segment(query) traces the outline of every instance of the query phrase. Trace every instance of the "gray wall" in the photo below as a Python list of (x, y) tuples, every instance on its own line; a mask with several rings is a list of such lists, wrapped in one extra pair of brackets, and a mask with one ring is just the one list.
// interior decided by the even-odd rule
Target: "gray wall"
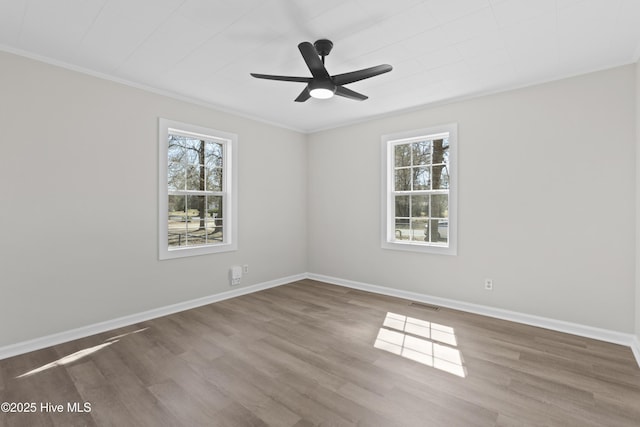
[[(0, 253), (0, 347), (34, 338), (230, 290), (226, 273), (231, 264), (250, 264), (251, 273), (243, 278), (243, 286), (308, 272), (460, 300), (624, 332), (640, 331), (640, 282), (635, 283), (635, 231), (636, 169), (636, 105), (640, 97), (633, 89), (640, 80), (639, 67), (628, 66), (528, 88), (410, 112), (307, 136), (280, 128), (5, 53), (0, 53), (0, 127), (2, 134), (0, 165), (0, 222), (2, 226)], [(157, 120), (159, 116), (239, 134), (239, 248), (237, 252), (158, 262), (157, 257)], [(381, 250), (380, 245), (380, 135), (453, 122), (459, 124), (459, 256), (440, 256)], [(483, 278), (494, 279), (494, 292), (483, 291)]]
[[(306, 272), (306, 148), (304, 135), (5, 53), (0, 53), (0, 124), (2, 153), (0, 157), (0, 222), (2, 226), (0, 237), (0, 346), (18, 342), (229, 290), (227, 271), (231, 264), (250, 264), (250, 273), (244, 277), (241, 287)], [(229, 253), (158, 262), (157, 237), (158, 116), (239, 134), (239, 251)]]
[[(635, 67), (631, 65), (560, 81), (426, 109), (314, 134), (308, 138), (308, 188), (309, 272), (437, 296), (628, 333), (634, 331), (635, 211)], [(380, 248), (380, 135), (454, 122), (459, 124), (459, 227), (458, 256), (431, 255), (384, 250)], [(493, 278), (494, 291), (483, 290), (484, 278)]]

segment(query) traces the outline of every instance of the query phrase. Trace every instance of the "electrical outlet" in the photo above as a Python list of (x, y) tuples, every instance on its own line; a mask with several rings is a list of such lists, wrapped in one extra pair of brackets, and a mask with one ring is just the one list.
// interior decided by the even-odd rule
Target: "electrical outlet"
[(249, 273), (249, 266), (250, 265), (247, 264), (243, 265), (243, 273), (245, 273), (245, 274)]
[(492, 279), (485, 279), (484, 286), (485, 286), (485, 290), (489, 290), (489, 291), (493, 290), (493, 283)]

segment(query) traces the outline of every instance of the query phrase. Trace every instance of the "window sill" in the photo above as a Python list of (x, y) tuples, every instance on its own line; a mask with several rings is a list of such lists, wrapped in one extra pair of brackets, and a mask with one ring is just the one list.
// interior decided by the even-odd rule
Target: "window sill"
[(175, 248), (162, 251), (159, 254), (159, 259), (162, 260), (173, 259), (187, 257), (203, 255), (219, 253), (235, 251), (237, 250), (237, 244), (227, 243), (229, 244), (224, 244), (205, 246), (199, 246)]
[(382, 249), (403, 251), (444, 255), (456, 256), (457, 252), (455, 247), (450, 247), (433, 245), (416, 243), (382, 241)]

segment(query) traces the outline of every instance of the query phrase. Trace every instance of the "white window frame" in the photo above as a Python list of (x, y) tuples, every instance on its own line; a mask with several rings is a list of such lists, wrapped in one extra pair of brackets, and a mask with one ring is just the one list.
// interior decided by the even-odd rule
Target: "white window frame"
[[(397, 250), (448, 255), (457, 255), (457, 148), (458, 144), (457, 125), (453, 123), (381, 136), (382, 180), (381, 238), (381, 245), (383, 249)], [(407, 143), (413, 140), (433, 139), (444, 134), (448, 134), (449, 147), (449, 181), (448, 230), (449, 234), (448, 246), (426, 242), (396, 240), (395, 236), (394, 161), (394, 147), (401, 143)]]
[[(159, 242), (159, 259), (162, 260), (201, 255), (233, 251), (237, 250), (238, 246), (237, 237), (237, 184), (238, 180), (237, 173), (237, 135), (230, 133), (195, 125), (167, 119), (159, 118), (159, 218), (158, 222)], [(222, 143), (224, 152), (223, 157), (223, 186), (221, 194), (223, 198), (223, 239), (221, 243), (197, 246), (169, 248), (168, 241), (168, 139), (170, 133), (199, 138)]]

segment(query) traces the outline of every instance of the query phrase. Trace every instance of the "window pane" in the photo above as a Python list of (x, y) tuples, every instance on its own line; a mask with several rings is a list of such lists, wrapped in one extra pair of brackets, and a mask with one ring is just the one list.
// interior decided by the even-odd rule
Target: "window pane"
[(429, 219), (425, 233), (425, 241), (429, 241), (433, 243), (441, 243), (445, 244), (448, 243), (448, 220), (444, 219)]
[(186, 246), (187, 242), (187, 236), (186, 229), (182, 228), (183, 229), (175, 228), (171, 228), (171, 223), (168, 232), (168, 246), (173, 247)]
[(431, 141), (422, 141), (411, 144), (413, 153), (413, 165), (428, 165), (431, 161)]
[(395, 240), (410, 240), (410, 223), (409, 219), (400, 219), (396, 218), (395, 223)]
[(448, 139), (445, 139), (443, 143), (443, 163), (449, 164), (449, 152), (450, 154)]
[(207, 167), (205, 173), (206, 171), (206, 191), (222, 191), (223, 169), (218, 167), (211, 168)]
[(222, 196), (207, 196), (207, 219), (222, 219), (223, 215)]
[(223, 175), (223, 149), (222, 144), (219, 143), (207, 142), (205, 148), (205, 157), (206, 191), (222, 191), (223, 181), (222, 177)]
[(171, 190), (184, 190), (186, 187), (186, 170), (185, 166), (187, 163), (187, 152), (181, 141), (176, 139), (176, 137), (170, 135), (168, 144), (168, 188)]
[(449, 189), (449, 173), (447, 165), (437, 165), (433, 167), (433, 176), (432, 181), (433, 189)]
[(208, 142), (205, 147), (206, 163), (207, 167), (211, 168), (216, 167), (223, 167), (223, 149), (222, 144), (218, 143)]
[(206, 210), (206, 196), (201, 196), (192, 195), (186, 196), (187, 202), (187, 215), (190, 220), (195, 221), (199, 221), (201, 217), (200, 213)]
[(169, 162), (168, 167), (168, 190), (184, 190), (186, 183), (186, 172), (184, 166), (180, 163), (173, 162)]
[(410, 212), (409, 210), (410, 206), (410, 196), (395, 196), (395, 217), (410, 217)]
[[(206, 236), (207, 244), (210, 245), (222, 241), (222, 234), (216, 231), (217, 228), (216, 221), (212, 219), (206, 219), (206, 227), (207, 231)], [(221, 238), (217, 238), (218, 235)]]
[(448, 218), (448, 195), (444, 194), (440, 195), (431, 195), (431, 218)]
[(190, 164), (185, 166), (186, 176), (186, 190), (201, 190), (200, 185), (200, 171), (201, 169), (199, 165)]
[(430, 167), (419, 167), (417, 168), (412, 168), (413, 178), (413, 190), (430, 190)]
[(187, 148), (187, 152), (189, 157), (189, 163), (197, 163), (198, 153), (202, 146), (203, 141), (197, 139), (186, 137), (179, 137), (182, 138), (182, 144)]
[(411, 196), (411, 217), (429, 217), (429, 195), (424, 196)]
[(395, 172), (395, 191), (411, 191), (411, 168), (406, 169), (397, 169)]
[(185, 213), (185, 208), (186, 200), (185, 196), (170, 196), (168, 198), (168, 242), (169, 246), (182, 246), (186, 245), (187, 223)]
[[(205, 229), (196, 229), (198, 230), (189, 231), (187, 238), (187, 246), (201, 246), (206, 244), (206, 236)], [(193, 221), (189, 227), (195, 228)]]
[(223, 219), (211, 219), (207, 221), (207, 244), (215, 244), (223, 242)]
[(185, 209), (186, 201), (185, 196), (180, 196), (168, 195), (168, 214), (169, 220), (184, 220), (185, 213)]
[(200, 213), (206, 211), (206, 204), (205, 206), (206, 196), (186, 196), (187, 204), (186, 208), (187, 228), (187, 246), (201, 245), (205, 243), (205, 219)]
[(169, 135), (168, 140), (168, 177), (169, 187), (176, 190), (204, 190), (203, 170), (201, 166), (204, 162), (204, 141), (177, 135)]
[(410, 144), (395, 145), (395, 167), (410, 166), (411, 164), (411, 149)]
[(425, 234), (428, 221), (426, 218), (412, 218), (411, 220), (412, 236), (412, 240), (417, 241), (425, 241)]
[(207, 223), (208, 243), (211, 244), (220, 243), (223, 239), (223, 196), (207, 196)]
[(186, 155), (187, 149), (183, 143), (184, 138), (181, 138), (173, 135), (169, 135), (168, 146), (168, 162), (182, 163), (187, 161)]
[(439, 164), (444, 163), (444, 155), (447, 150), (448, 152), (448, 140), (443, 139), (433, 140), (433, 153), (432, 164)]
[(444, 243), (448, 243), (448, 220), (439, 220), (438, 223), (438, 233), (440, 241)]

